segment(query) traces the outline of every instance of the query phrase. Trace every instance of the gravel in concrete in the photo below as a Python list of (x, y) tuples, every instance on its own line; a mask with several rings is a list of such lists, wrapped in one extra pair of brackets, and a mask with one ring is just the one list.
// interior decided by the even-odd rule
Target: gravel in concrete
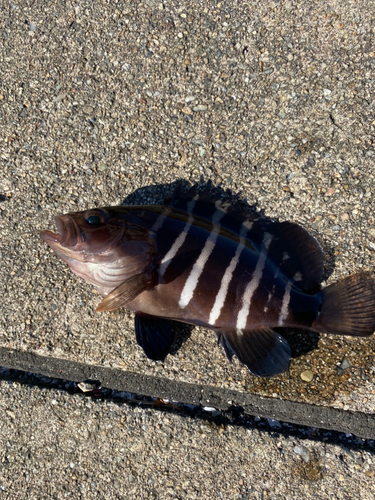
[(345, 500), (350, 499), (372, 500), (375, 493), (374, 481), (375, 467), (374, 449), (370, 447), (352, 446), (345, 438), (336, 443), (299, 436), (288, 436), (280, 426), (268, 431), (253, 426), (243, 427), (190, 417), (186, 414), (132, 406), (120, 400), (101, 400), (60, 390), (2, 380), (0, 384), (0, 462), (0, 498), (13, 499), (27, 498), (31, 500), (72, 498), (77, 499), (208, 499), (244, 500), (325, 499)]
[[(266, 381), (251, 376), (243, 366), (228, 364), (210, 332), (196, 329), (164, 363), (152, 363), (135, 344), (132, 316), (125, 311), (98, 315), (93, 312), (100, 299), (90, 287), (75, 277), (29, 231), (53, 226), (53, 214), (123, 202), (160, 203), (167, 188), (179, 178), (197, 182), (202, 176), (238, 192), (267, 216), (300, 222), (321, 241), (327, 256), (327, 284), (360, 269), (373, 270), (375, 261), (374, 122), (374, 6), (367, 1), (265, 2), (153, 2), (43, 2), (39, 0), (5, 5), (1, 15), (0, 150), (0, 292), (2, 299), (0, 314), (0, 344), (4, 347), (179, 380), (238, 390), (283, 399), (325, 405), (375, 414), (375, 339), (353, 339), (290, 333), (294, 355), (290, 373)], [(351, 365), (342, 369), (344, 359)]]

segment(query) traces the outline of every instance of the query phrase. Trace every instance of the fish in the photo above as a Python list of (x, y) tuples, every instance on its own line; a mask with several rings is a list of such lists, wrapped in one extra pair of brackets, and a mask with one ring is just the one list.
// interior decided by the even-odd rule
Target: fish
[(320, 333), (366, 337), (375, 331), (375, 281), (369, 272), (360, 271), (322, 289), (325, 255), (317, 239), (298, 223), (269, 220), (237, 201), (220, 193), (212, 193), (211, 186), (201, 189), (196, 184), (186, 191), (180, 183), (162, 205), (125, 205), (91, 209), (55, 217), (58, 233), (47, 230), (40, 232), (41, 238), (74, 273), (93, 285), (103, 298), (96, 311), (112, 311), (123, 307), (135, 313), (135, 335), (146, 356), (153, 360), (164, 360), (175, 339), (175, 321), (213, 330), (229, 361), (235, 356), (255, 375), (263, 377), (277, 375), (290, 369), (291, 347), (281, 334), (285, 328), (296, 328)]

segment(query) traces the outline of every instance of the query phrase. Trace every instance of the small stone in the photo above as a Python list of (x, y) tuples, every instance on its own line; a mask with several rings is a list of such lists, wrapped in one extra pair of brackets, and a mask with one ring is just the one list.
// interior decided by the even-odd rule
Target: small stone
[(350, 218), (348, 213), (344, 213), (341, 215), (341, 219), (344, 221), (350, 220), (348, 219)]
[(375, 244), (371, 242), (369, 242), (369, 247), (373, 250), (375, 250)]
[(313, 372), (310, 370), (306, 370), (300, 374), (302, 380), (307, 382), (311, 382), (314, 376)]
[(333, 187), (331, 188), (326, 192), (324, 196), (328, 196), (328, 197), (332, 195), (334, 193), (334, 189)]
[(193, 112), (191, 108), (187, 106), (185, 106), (185, 107), (181, 109), (182, 113), (189, 115), (193, 115)]
[(66, 97), (66, 93), (62, 93), (60, 94), (55, 97), (53, 102), (55, 103), (59, 103), (60, 102)]
[(206, 111), (207, 110), (207, 106), (205, 105), (198, 105), (194, 107), (193, 106), (193, 111), (198, 112)]
[(82, 392), (87, 393), (85, 392), (90, 392), (94, 391), (97, 387), (96, 384), (93, 384), (85, 382), (82, 382), (77, 384), (77, 387), (81, 389)]
[(90, 105), (85, 105), (83, 108), (83, 110), (84, 112), (89, 114), (93, 112), (94, 110), (94, 108)]
[(297, 454), (301, 456), (301, 457), (305, 463), (309, 462), (310, 458), (310, 454), (308, 449), (307, 448), (303, 446), (297, 445), (296, 447), (295, 445), (294, 452)]
[(347, 370), (346, 369), (351, 367), (351, 365), (347, 359), (345, 358), (344, 358), (341, 363), (339, 367), (343, 370)]
[(315, 164), (315, 155), (310, 155), (310, 156), (305, 166), (308, 167), (313, 167)]
[(326, 99), (330, 99), (330, 96), (332, 92), (330, 89), (323, 89), (323, 94)]
[(185, 102), (187, 102), (187, 103), (192, 101), (196, 98), (193, 96), (188, 96), (185, 98)]

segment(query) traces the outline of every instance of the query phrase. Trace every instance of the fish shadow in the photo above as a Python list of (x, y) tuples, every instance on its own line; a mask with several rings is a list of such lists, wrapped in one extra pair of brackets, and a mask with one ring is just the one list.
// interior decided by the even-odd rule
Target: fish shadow
[[(156, 205), (163, 204), (166, 199), (179, 187), (184, 191), (188, 191), (193, 185), (186, 179), (179, 179), (171, 183), (158, 184), (141, 187), (123, 199), (121, 205)], [(321, 335), (317, 333), (305, 330), (290, 328), (275, 328), (274, 330), (284, 337), (290, 345), (292, 354), (292, 358), (296, 358), (316, 349)], [(197, 186), (198, 191), (205, 191), (210, 190), (213, 196), (222, 198), (229, 201), (234, 204), (239, 202), (244, 209), (249, 213), (254, 213), (261, 217), (267, 222), (276, 222), (278, 219), (267, 217), (257, 204), (249, 204), (246, 199), (239, 194), (235, 194), (229, 189), (223, 189), (220, 185), (216, 186), (210, 181), (205, 181), (202, 177)], [(335, 248), (324, 241), (320, 234), (313, 230), (308, 230), (319, 242), (325, 254), (324, 279), (327, 279), (332, 273), (335, 267)], [(194, 326), (178, 322), (170, 321), (175, 329), (176, 336), (171, 348), (169, 354), (175, 355), (182, 346), (189, 338), (194, 328)]]
[(274, 328), (273, 330), (280, 334), (288, 343), (291, 349), (291, 356), (293, 359), (302, 356), (306, 355), (308, 352), (313, 351), (318, 348), (318, 344), (320, 337), (320, 333), (313, 332), (306, 330), (291, 328)]
[(197, 187), (198, 192), (204, 192), (209, 190), (213, 196), (226, 200), (230, 200), (233, 204), (239, 202), (250, 213), (256, 213), (266, 220), (272, 220), (266, 217), (261, 209), (259, 209), (256, 203), (251, 205), (248, 204), (246, 198), (241, 197), (241, 194), (235, 194), (229, 189), (224, 190), (220, 185), (216, 186), (210, 181), (201, 181), (198, 183), (193, 185), (188, 181), (184, 179), (179, 179), (171, 183), (160, 184), (145, 186), (136, 190), (132, 193), (124, 198), (120, 205), (156, 205), (163, 204), (166, 199), (171, 196), (174, 191), (179, 187), (183, 191), (187, 191), (193, 187)]
[(195, 327), (192, 325), (187, 324), (171, 320), (169, 321), (175, 332), (175, 338), (167, 355), (175, 356), (182, 346), (189, 338), (191, 334)]

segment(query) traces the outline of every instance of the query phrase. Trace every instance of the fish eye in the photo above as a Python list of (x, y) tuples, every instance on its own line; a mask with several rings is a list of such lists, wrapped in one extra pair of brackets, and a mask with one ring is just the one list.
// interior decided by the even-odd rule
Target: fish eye
[(86, 212), (84, 216), (84, 218), (85, 222), (91, 226), (99, 225), (105, 222), (106, 218), (106, 214), (103, 211), (99, 210), (91, 210), (87, 212)]

